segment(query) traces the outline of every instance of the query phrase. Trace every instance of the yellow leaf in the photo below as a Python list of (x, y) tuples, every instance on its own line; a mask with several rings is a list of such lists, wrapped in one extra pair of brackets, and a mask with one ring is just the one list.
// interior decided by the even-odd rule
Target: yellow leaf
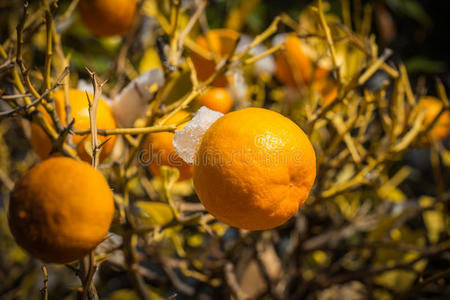
[(314, 260), (319, 264), (325, 264), (323, 263), (327, 262), (328, 258), (325, 252), (320, 250), (316, 250), (318, 251), (314, 251), (312, 255)]
[(183, 244), (183, 238), (179, 231), (180, 227), (176, 227), (174, 228), (169, 228), (165, 230), (165, 234), (170, 240), (176, 251), (178, 256), (182, 257), (186, 257), (186, 252), (184, 251)]
[(442, 232), (446, 229), (445, 222), (445, 218), (442, 212), (437, 210), (429, 210), (431, 211), (427, 211), (423, 212), (423, 218), (427, 232), (428, 237), (431, 243), (435, 244), (439, 241), (439, 237)]
[(374, 280), (377, 284), (390, 288), (396, 291), (404, 291), (411, 287), (417, 275), (413, 272), (404, 270), (395, 270), (386, 272), (381, 275), (375, 277)]
[(336, 182), (337, 184), (341, 184), (347, 181), (353, 176), (355, 172), (355, 168), (353, 164), (348, 164), (344, 166), (337, 176)]
[(140, 61), (139, 66), (139, 73), (141, 74), (147, 71), (149, 71), (156, 68), (162, 68), (162, 65), (159, 57), (157, 51), (153, 48), (148, 48), (144, 53)]
[(174, 216), (170, 207), (168, 204), (157, 202), (149, 202), (139, 201), (133, 204), (140, 210), (138, 214), (140, 218), (145, 224), (154, 225), (163, 225), (168, 223), (173, 220)]
[(448, 167), (450, 167), (450, 150), (448, 150), (444, 149), (440, 151), (441, 153), (442, 160), (444, 165)]
[(220, 237), (223, 236), (228, 228), (228, 226), (222, 223), (221, 223), (218, 222), (211, 225), (210, 224), (210, 229), (214, 232)]
[(430, 207), (433, 203), (435, 199), (433, 197), (427, 196), (423, 196), (419, 197), (419, 203), (421, 207), (425, 208)]
[(160, 173), (164, 183), (166, 184), (168, 190), (169, 189), (170, 190), (179, 177), (179, 171), (177, 168), (173, 168), (168, 166), (161, 166), (160, 169)]
[(355, 195), (354, 197), (338, 196), (336, 197), (335, 201), (339, 208), (341, 212), (346, 218), (347, 219), (353, 219), (360, 207), (360, 198)]
[[(183, 181), (174, 183), (171, 189), (171, 194), (175, 195), (184, 196), (188, 196), (192, 194), (192, 185), (191, 181)], [(162, 181), (160, 177), (156, 176), (151, 179), (150, 183), (153, 189), (156, 190), (161, 190), (162, 186)]]
[(194, 248), (199, 247), (203, 244), (204, 240), (204, 238), (202, 234), (198, 233), (197, 234), (193, 234), (188, 237), (186, 241), (189, 246)]

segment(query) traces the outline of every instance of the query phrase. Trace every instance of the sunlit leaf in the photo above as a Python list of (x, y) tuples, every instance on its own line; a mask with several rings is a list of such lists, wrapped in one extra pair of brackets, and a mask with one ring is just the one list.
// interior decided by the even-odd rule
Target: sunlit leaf
[(440, 152), (443, 163), (445, 166), (450, 167), (450, 151), (445, 149), (442, 149)]
[(386, 272), (381, 275), (374, 277), (374, 280), (377, 284), (385, 286), (392, 289), (396, 291), (403, 291), (407, 290), (411, 286), (415, 279), (417, 275), (412, 271), (400, 270), (394, 270)]
[(194, 248), (199, 247), (203, 244), (204, 240), (204, 236), (202, 234), (198, 233), (194, 234), (193, 234), (187, 237), (186, 241), (189, 246)]
[(317, 250), (312, 253), (313, 258), (317, 264), (318, 263), (320, 265), (325, 263), (326, 261), (327, 263), (328, 258), (325, 252), (320, 250)]
[(176, 252), (178, 256), (182, 257), (186, 257), (186, 252), (184, 251), (183, 244), (183, 237), (179, 234), (179, 230), (176, 229), (178, 228), (170, 228), (166, 230), (165, 229), (165, 234), (170, 240), (175, 249)]
[(179, 171), (177, 168), (173, 168), (168, 166), (161, 166), (160, 169), (160, 173), (163, 180), (167, 186), (168, 189), (170, 190), (179, 177)]
[(430, 242), (434, 244), (438, 242), (440, 234), (446, 229), (445, 224), (445, 218), (443, 212), (442, 212), (438, 210), (431, 210), (429, 211), (425, 211), (423, 214), (423, 218), (425, 225), (427, 229), (427, 235)]
[(155, 49), (151, 47), (146, 50), (143, 55), (140, 61), (139, 66), (139, 73), (143, 73), (147, 71), (149, 71), (156, 68), (162, 68), (161, 62), (157, 52)]
[(135, 207), (138, 208), (138, 212), (139, 218), (142, 221), (146, 224), (153, 225), (163, 225), (168, 223), (173, 220), (174, 216), (172, 210), (168, 204), (157, 202), (151, 202), (139, 201), (134, 203)]
[[(185, 180), (186, 181), (176, 182), (174, 183), (171, 189), (171, 194), (176, 195), (183, 196), (187, 196), (192, 194), (192, 185), (191, 181)], [(150, 183), (152, 187), (155, 191), (161, 190), (162, 185), (162, 181), (160, 177), (158, 176), (154, 176), (150, 181)]]

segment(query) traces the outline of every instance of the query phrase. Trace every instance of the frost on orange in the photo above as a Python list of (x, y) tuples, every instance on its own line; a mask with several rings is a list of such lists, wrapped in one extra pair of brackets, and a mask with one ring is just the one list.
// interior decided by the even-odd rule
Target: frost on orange
[(315, 152), (307, 136), (295, 123), (278, 113), (266, 109), (256, 108), (247, 108), (227, 114), (217, 120), (206, 132), (202, 139), (195, 157), (194, 166), (194, 184), (198, 197), (208, 211), (218, 219), (229, 225), (245, 229), (260, 230), (273, 228), (284, 223), (297, 212), (298, 208), (306, 201), (315, 179), (316, 169)]

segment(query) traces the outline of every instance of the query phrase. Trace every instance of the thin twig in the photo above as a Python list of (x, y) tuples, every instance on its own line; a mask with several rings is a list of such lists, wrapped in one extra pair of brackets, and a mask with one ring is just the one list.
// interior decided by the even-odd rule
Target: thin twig
[[(22, 106), (12, 110), (4, 112), (0, 112), (0, 117), (10, 116), (23, 110), (26, 114), (30, 113), (30, 109), (33, 108), (39, 104), (48, 94), (54, 90), (59, 87), (62, 81), (69, 73), (69, 69), (68, 67), (64, 69), (63, 73), (59, 76), (54, 85), (44, 91), (39, 97), (28, 104), (29, 105)], [(19, 96), (24, 97), (28, 97), (29, 94), (25, 94), (23, 95), (13, 95), (14, 97)]]
[(232, 263), (231, 262), (227, 262), (224, 267), (224, 270), (226, 282), (231, 291), (235, 297), (239, 300), (243, 300), (248, 299), (248, 298), (239, 285), (236, 276), (234, 272), (234, 267)]
[[(137, 128), (125, 128), (103, 129), (97, 129), (97, 134), (102, 136), (117, 135), (130, 135), (150, 133), (163, 132), (172, 132), (176, 130), (176, 125), (156, 125), (154, 126), (145, 127)], [(86, 129), (84, 130), (74, 130), (72, 134), (79, 135), (87, 135), (91, 133), (91, 129)]]
[(41, 267), (42, 272), (44, 277), (43, 283), (44, 285), (40, 292), (41, 292), (42, 298), (44, 300), (48, 300), (48, 274), (46, 266), (43, 264)]
[(89, 114), (91, 135), (92, 153), (92, 166), (97, 169), (99, 158), (100, 150), (98, 141), (97, 130), (97, 121), (96, 123), (97, 115), (97, 109), (99, 101), (101, 95), (102, 87), (107, 81), (100, 82), (95, 72), (93, 72), (87, 69), (91, 77), (94, 91), (93, 100), (89, 99), (88, 93), (86, 93), (87, 99), (89, 106)]

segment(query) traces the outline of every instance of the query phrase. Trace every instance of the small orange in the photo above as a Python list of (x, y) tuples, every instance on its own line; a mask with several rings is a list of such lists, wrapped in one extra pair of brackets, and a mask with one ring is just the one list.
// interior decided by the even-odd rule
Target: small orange
[(209, 109), (223, 113), (227, 113), (231, 110), (233, 103), (233, 99), (229, 91), (225, 88), (216, 88), (214, 87), (209, 89), (202, 95), (197, 99), (198, 104), (208, 107)]
[(336, 99), (338, 95), (338, 91), (337, 84), (330, 80), (322, 80), (324, 81), (312, 85), (312, 89), (320, 92), (322, 98), (323, 106), (329, 105), (332, 102)]
[(310, 81), (317, 84), (313, 85), (317, 90), (321, 90), (322, 84), (318, 84), (327, 78), (329, 73), (329, 70), (321, 66), (314, 66), (311, 59), (305, 50), (302, 42), (295, 33), (292, 33), (287, 35), (284, 42), (285, 50), (278, 52), (275, 56), (275, 75), (281, 82), (291, 87), (301, 88), (309, 85)]
[(315, 152), (307, 136), (295, 123), (278, 113), (263, 108), (247, 108), (226, 114), (213, 123), (202, 138), (194, 159), (194, 187), (199, 198), (209, 213), (228, 225), (251, 230), (261, 230), (273, 228), (284, 223), (297, 212), (298, 208), (307, 200), (309, 192), (315, 180), (316, 171)]
[[(437, 98), (430, 96), (426, 96), (419, 99), (418, 105), (420, 110), (425, 110), (425, 115), (424, 124), (429, 125), (438, 114), (443, 106), (443, 102)], [(448, 110), (441, 115), (432, 129), (431, 128), (430, 134), (434, 136), (437, 139), (443, 139), (447, 137), (450, 133), (450, 111)]]
[(80, 0), (79, 7), (80, 15), (82, 20), (92, 33), (101, 37), (105, 37), (124, 34), (129, 30), (132, 25), (136, 12), (137, 0)]
[[(232, 51), (239, 37), (239, 33), (230, 29), (212, 29), (214, 30), (209, 30), (206, 36), (199, 36), (195, 41), (197, 45), (207, 51), (213, 58), (215, 57), (219, 60), (226, 58), (228, 54)], [(207, 59), (194, 52), (191, 55), (192, 61), (196, 70), (198, 78), (202, 81), (207, 80), (216, 70), (216, 62), (212, 59)], [(220, 87), (224, 87), (228, 84), (225, 76), (219, 76), (213, 84), (213, 86)]]
[[(69, 101), (71, 108), (71, 119), (75, 119), (74, 127), (81, 130), (90, 128), (89, 113), (88, 111), (89, 107), (85, 92), (74, 89), (69, 89)], [(33, 123), (31, 126), (31, 145), (38, 155), (43, 159), (48, 157), (52, 149), (51, 141), (42, 129), (37, 125)], [(113, 117), (111, 109), (104, 100), (100, 99), (97, 108), (97, 127), (104, 129), (111, 129), (116, 127), (116, 123)], [(90, 135), (85, 136), (73, 135), (73, 142), (78, 145), (77, 152), (80, 158), (87, 162), (91, 162), (91, 156), (86, 150), (86, 142), (91, 140)], [(56, 111), (62, 124), (66, 125), (66, 112), (64, 106), (64, 90), (59, 90), (54, 93), (54, 100)], [(114, 135), (109, 137), (99, 136), (98, 137), (100, 143), (109, 138), (111, 139), (102, 147), (100, 154), (100, 162), (109, 156), (112, 151), (116, 138)], [(41, 107), (40, 110), (51, 124), (51, 118)], [(91, 102), (94, 96), (89, 94)]]
[(81, 258), (87, 254), (105, 239), (111, 223), (114, 211), (113, 194), (102, 174), (87, 163), (64, 157), (54, 157), (40, 163), (28, 171), (16, 184), (10, 199), (8, 215), (9, 226), (16, 242), (33, 256), (49, 263), (68, 263)]
[[(141, 156), (142, 161), (146, 163), (149, 162), (148, 168), (154, 176), (160, 176), (160, 167), (164, 165), (176, 168), (179, 170), (180, 175), (178, 181), (186, 180), (192, 178), (192, 165), (187, 163), (178, 156), (172, 143), (174, 135), (172, 132), (160, 132), (156, 133), (150, 134), (143, 146), (143, 150)], [(169, 119), (166, 124), (176, 124), (190, 116), (186, 111), (180, 111)], [(178, 126), (178, 129), (183, 128), (185, 124)]]

